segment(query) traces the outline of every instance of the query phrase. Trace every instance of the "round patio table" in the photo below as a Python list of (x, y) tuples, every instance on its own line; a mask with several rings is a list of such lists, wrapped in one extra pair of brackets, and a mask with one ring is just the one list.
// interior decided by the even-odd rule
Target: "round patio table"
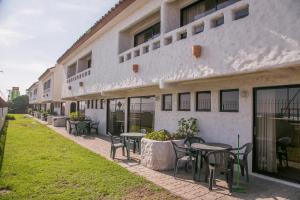
[[(146, 137), (146, 134), (135, 132), (126, 132), (128, 133), (123, 133), (119, 135), (122, 137), (124, 137), (125, 140), (124, 141), (127, 148), (131, 147), (130, 146), (130, 139), (131, 139), (137, 142), (138, 144), (138, 152), (140, 155), (141, 151), (141, 140), (145, 135)], [(128, 154), (130, 154), (130, 149), (128, 149)], [(128, 155), (128, 158), (130, 158), (130, 155)]]
[[(198, 177), (196, 180), (195, 176), (196, 173), (195, 172), (193, 176), (194, 180), (200, 181), (201, 169), (202, 164), (202, 160), (201, 155), (202, 157), (202, 152), (206, 153), (211, 151), (226, 150), (231, 149), (232, 147), (232, 146), (227, 144), (221, 143), (195, 143), (191, 144), (191, 149), (197, 152), (196, 161), (194, 169), (197, 169), (198, 173)], [(200, 164), (197, 163), (200, 161)], [(199, 169), (196, 168), (200, 167), (199, 168)]]

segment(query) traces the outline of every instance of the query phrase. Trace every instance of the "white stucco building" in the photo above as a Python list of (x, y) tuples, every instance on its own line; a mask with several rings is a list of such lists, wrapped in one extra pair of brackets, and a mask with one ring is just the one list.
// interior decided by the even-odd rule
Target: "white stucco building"
[(29, 97), (29, 103), (33, 109), (38, 110), (51, 111), (49, 112), (54, 113), (58, 115), (65, 115), (65, 102), (61, 100), (61, 91), (63, 79), (63, 74), (62, 69), (61, 67), (53, 66), (55, 67), (48, 68), (38, 79), (38, 81), (31, 85), (29, 89), (27, 90)]
[[(300, 1), (290, 0), (283, 1), (279, 0), (221, 0), (217, 1), (207, 0), (122, 0), (104, 16), (80, 38), (58, 59), (56, 68), (62, 69), (61, 98), (68, 102), (65, 108), (71, 111), (79, 110), (94, 120), (100, 122), (99, 129), (101, 134), (105, 134), (109, 131), (117, 135), (124, 131), (137, 131), (142, 128), (153, 130), (165, 129), (171, 132), (176, 131), (179, 118), (197, 117), (201, 135), (206, 141), (227, 143), (235, 147), (237, 143), (237, 135), (241, 134), (241, 143), (252, 142), (254, 146), (250, 161), (251, 165), (250, 170), (253, 174), (262, 174), (300, 184), (300, 19)], [(284, 153), (289, 154), (286, 163), (279, 160), (280, 149), (288, 147)]]

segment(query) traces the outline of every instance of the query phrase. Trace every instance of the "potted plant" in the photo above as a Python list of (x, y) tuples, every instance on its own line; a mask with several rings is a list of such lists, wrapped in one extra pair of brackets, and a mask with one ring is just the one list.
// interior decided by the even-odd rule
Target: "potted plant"
[(182, 118), (178, 123), (179, 126), (177, 131), (174, 133), (170, 133), (165, 130), (155, 131), (148, 134), (142, 139), (141, 144), (141, 164), (151, 169), (161, 171), (166, 170), (173, 169), (174, 165), (175, 155), (171, 140), (180, 145), (184, 145), (184, 139), (188, 136), (194, 135), (199, 132), (197, 125), (197, 119), (193, 118), (187, 119), (187, 120)]
[(83, 121), (85, 118), (85, 116), (79, 112), (74, 112), (70, 113), (70, 117), (69, 115), (71, 121)]

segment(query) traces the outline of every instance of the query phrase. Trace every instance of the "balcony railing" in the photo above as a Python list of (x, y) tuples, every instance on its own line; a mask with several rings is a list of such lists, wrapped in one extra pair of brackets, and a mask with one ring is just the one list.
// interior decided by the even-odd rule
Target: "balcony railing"
[[(119, 63), (124, 63), (131, 60), (149, 53), (182, 40), (188, 39), (194, 37), (203, 32), (206, 32), (219, 26), (215, 25), (217, 21), (221, 21), (220, 19), (224, 18), (233, 20), (237, 20), (232, 17), (232, 15), (241, 10), (249, 7), (248, 3), (242, 1), (232, 0), (233, 4), (227, 7), (227, 9), (222, 9), (210, 14), (191, 23), (164, 34), (162, 34), (158, 37), (154, 39), (135, 47), (128, 50), (120, 54), (119, 55)], [(224, 23), (226, 25), (226, 19)], [(219, 24), (222, 25), (224, 24)]]
[(75, 75), (68, 78), (67, 79), (67, 83), (69, 83), (73, 82), (77, 80), (79, 80), (86, 77), (91, 75), (91, 71), (89, 67), (88, 69), (84, 70), (85, 71), (80, 72)]

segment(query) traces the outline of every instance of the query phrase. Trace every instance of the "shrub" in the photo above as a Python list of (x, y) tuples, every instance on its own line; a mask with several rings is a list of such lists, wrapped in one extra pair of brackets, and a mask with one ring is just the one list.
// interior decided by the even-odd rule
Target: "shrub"
[(74, 112), (70, 113), (70, 120), (73, 121), (83, 121), (85, 118), (85, 116), (79, 112)]
[(12, 115), (6, 115), (6, 120), (15, 120), (15, 117)]
[(156, 131), (149, 133), (145, 136), (145, 138), (158, 141), (166, 141), (171, 139), (171, 135), (165, 130), (159, 130), (161, 131)]
[(197, 119), (195, 118), (191, 118), (187, 119), (181, 118), (178, 123), (179, 128), (178, 129), (176, 133), (177, 136), (180, 137), (193, 136), (199, 132), (199, 130), (197, 126)]

